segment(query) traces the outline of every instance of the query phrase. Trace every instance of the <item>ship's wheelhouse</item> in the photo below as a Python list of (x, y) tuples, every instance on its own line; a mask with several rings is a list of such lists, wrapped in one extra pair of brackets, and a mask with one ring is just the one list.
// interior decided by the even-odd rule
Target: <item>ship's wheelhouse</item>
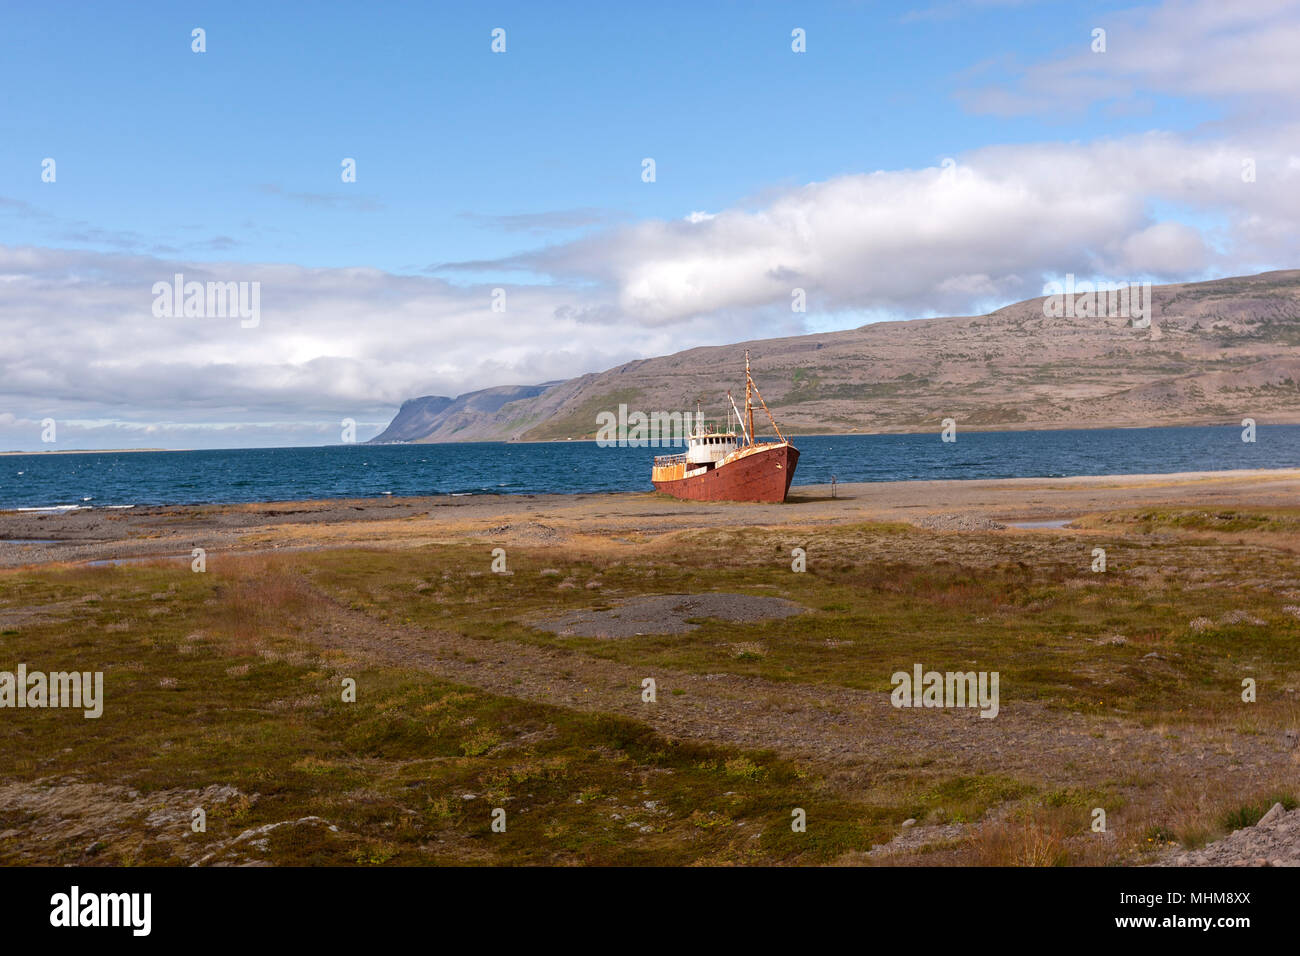
[(736, 434), (719, 432), (692, 435), (688, 437), (687, 463), (691, 465), (714, 465), (737, 449)]

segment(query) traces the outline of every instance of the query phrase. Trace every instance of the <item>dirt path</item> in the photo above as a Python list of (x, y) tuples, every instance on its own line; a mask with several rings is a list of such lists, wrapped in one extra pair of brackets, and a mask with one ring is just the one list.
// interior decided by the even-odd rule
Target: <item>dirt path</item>
[[(777, 752), (813, 760), (850, 785), (865, 773), (925, 763), (929, 768), (959, 774), (997, 772), (1062, 787), (1081, 787), (1120, 779), (1135, 768), (1168, 784), (1231, 773), (1243, 783), (1289, 759), (1284, 740), (1201, 728), (1156, 732), (1119, 719), (1097, 719), (1023, 703), (1005, 703), (995, 719), (983, 719), (975, 710), (895, 709), (888, 694), (719, 674), (702, 675), (654, 668), (638, 668), (568, 650), (472, 638), (450, 631), (397, 626), (351, 609), (321, 591), (305, 638), (321, 647), (339, 650), (359, 659), (414, 669), (505, 696), (587, 711), (622, 715), (643, 721), (668, 736)], [(640, 697), (643, 678), (657, 681), (657, 703), (644, 703)]]

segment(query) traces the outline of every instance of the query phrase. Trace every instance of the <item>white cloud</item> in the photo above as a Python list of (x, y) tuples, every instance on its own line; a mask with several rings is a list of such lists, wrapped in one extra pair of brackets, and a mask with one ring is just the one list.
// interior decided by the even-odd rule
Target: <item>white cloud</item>
[[(1085, 32), (1076, 52), (1030, 66), (1007, 88), (983, 87), (968, 99), (984, 110), (1054, 109), (1165, 93), (1215, 97), (1228, 106), (1229, 118), (1193, 135), (1158, 131), (1103, 140), (994, 146), (960, 153), (956, 167), (868, 171), (768, 194), (761, 204), (617, 226), (501, 260), (451, 265), (461, 273), (523, 271), (550, 283), (464, 285), (373, 270), (212, 263), (0, 245), (0, 444), (48, 416), (107, 420), (200, 444), (214, 428), (272, 429), (300, 440), (331, 440), (339, 417), (379, 421), (410, 396), (559, 379), (697, 345), (828, 328), (828, 316), (881, 318), (978, 312), (1040, 293), (1044, 280), (1065, 275), (1121, 280), (1173, 281), (1296, 266), (1300, 259), (1299, 69), (1300, 2), (1174, 2), (1101, 16), (1108, 52), (1091, 54)], [(195, 280), (262, 282), (262, 323), (243, 330), (236, 319), (154, 319), (151, 286), (180, 272)], [(595, 212), (581, 211), (496, 217), (498, 227), (539, 236), (554, 227), (599, 226)], [(790, 313), (792, 289), (806, 290), (809, 315)], [(507, 288), (507, 312), (491, 312), (491, 288)], [(22, 203), (0, 202), (23, 219), (39, 214)], [(1242, 179), (1244, 160), (1254, 163), (1254, 182)]]
[[(1043, 281), (1067, 273), (1116, 280), (1174, 280), (1294, 265), (1300, 258), (1300, 171), (1289, 148), (1298, 130), (1289, 126), (1245, 144), (1155, 133), (1094, 143), (991, 147), (961, 156), (956, 168), (884, 171), (846, 176), (789, 190), (756, 211), (728, 209), (706, 219), (645, 222), (537, 251), (505, 263), (556, 277), (547, 285), (507, 286), (507, 312), (490, 311), (492, 283), (468, 287), (370, 269), (314, 269), (283, 265), (199, 264), (130, 256), (0, 246), (0, 333), (6, 344), (0, 407), (30, 421), (58, 413), (160, 422), (381, 419), (406, 397), (559, 379), (701, 344), (802, 331), (804, 317), (790, 313), (791, 289), (806, 289), (811, 320), (824, 328), (827, 313), (882, 315), (967, 314), (1040, 293)], [(237, 319), (154, 319), (151, 286), (179, 272), (194, 280), (262, 282), (262, 322), (257, 329), (241, 329)], [(1242, 182), (1242, 156), (1256, 160), (1256, 182)]]
[[(1291, 161), (1297, 128), (1289, 126), (1245, 142), (1199, 141), (1161, 132), (1084, 144), (1055, 143), (990, 147), (963, 155), (954, 169), (895, 170), (845, 176), (787, 191), (758, 211), (726, 210), (705, 220), (639, 223), (592, 239), (550, 247), (496, 264), (604, 286), (621, 314), (646, 325), (671, 325), (728, 311), (788, 308), (792, 288), (805, 288), (811, 310), (889, 310), (901, 316), (959, 313), (1037, 294), (1045, 276), (1071, 273), (1171, 280), (1294, 264), (1300, 256), (1300, 173)], [(1243, 182), (1242, 159), (1255, 161), (1256, 182)]]
[[(56, 418), (62, 448), (140, 444), (144, 426), (163, 426), (158, 434), (174, 445), (212, 445), (214, 427), (243, 421), (245, 441), (336, 441), (341, 417), (382, 423), (405, 398), (429, 393), (453, 395), (496, 384), (528, 384), (565, 378), (643, 356), (740, 335), (736, 317), (718, 316), (685, 334), (641, 326), (628, 316), (606, 315), (593, 293), (555, 286), (506, 286), (506, 312), (492, 312), (492, 289), (500, 283), (465, 287), (430, 278), (395, 275), (372, 269), (320, 269), (281, 265), (195, 263), (111, 254), (0, 245), (0, 342), (0, 447), (39, 447), (39, 420)], [(260, 282), (262, 319), (256, 328), (241, 328), (239, 318), (155, 318), (153, 283), (170, 281), (177, 272), (187, 281)]]
[[(981, 86), (965, 95), (967, 104), (979, 110), (1010, 114), (1049, 110), (1077, 110), (1097, 101), (1127, 101), (1150, 94), (1222, 98), (1241, 111), (1284, 105), (1290, 110), (1300, 93), (1300, 72), (1295, 68), (1300, 44), (1300, 2), (1288, 0), (1170, 0), (1162, 4), (1093, 14), (1086, 30), (1079, 33), (1073, 50), (1025, 67), (1009, 84)], [(1091, 30), (1097, 28), (1106, 30), (1106, 52), (1093, 52)]]

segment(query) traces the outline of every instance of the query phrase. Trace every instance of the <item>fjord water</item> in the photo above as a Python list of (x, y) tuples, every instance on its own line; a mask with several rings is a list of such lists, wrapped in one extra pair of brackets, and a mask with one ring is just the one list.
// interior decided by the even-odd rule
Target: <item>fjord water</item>
[[(592, 442), (474, 443), (419, 445), (349, 445), (289, 448), (0, 456), (0, 509), (63, 506), (99, 507), (129, 505), (214, 503), (447, 494), (572, 493), (650, 490), (651, 459), (673, 449), (601, 447)], [(956, 442), (942, 443), (939, 434), (793, 436), (801, 454), (794, 485), (865, 481), (1040, 477), (1300, 467), (1300, 426), (1259, 426), (1256, 443), (1244, 443), (1238, 426), (960, 433)]]

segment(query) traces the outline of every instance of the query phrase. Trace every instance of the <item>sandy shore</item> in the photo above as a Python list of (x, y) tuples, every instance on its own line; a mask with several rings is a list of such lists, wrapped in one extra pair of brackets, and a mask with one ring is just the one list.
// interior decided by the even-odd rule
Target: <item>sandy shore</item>
[(830, 486), (799, 486), (784, 505), (683, 502), (653, 493), (388, 498), (196, 506), (143, 507), (124, 511), (94, 509), (63, 513), (0, 512), (0, 567), (66, 561), (105, 561), (188, 554), (195, 548), (221, 552), (350, 546), (407, 547), (472, 537), (528, 544), (554, 544), (601, 537), (634, 538), (709, 527), (844, 524), (867, 521), (922, 521), (932, 515), (955, 515), (1004, 523), (1065, 521), (1098, 512), (1144, 507), (1280, 507), (1300, 502), (1300, 468), (1150, 475), (1088, 476), (1054, 479), (953, 480), (840, 484), (833, 499)]

